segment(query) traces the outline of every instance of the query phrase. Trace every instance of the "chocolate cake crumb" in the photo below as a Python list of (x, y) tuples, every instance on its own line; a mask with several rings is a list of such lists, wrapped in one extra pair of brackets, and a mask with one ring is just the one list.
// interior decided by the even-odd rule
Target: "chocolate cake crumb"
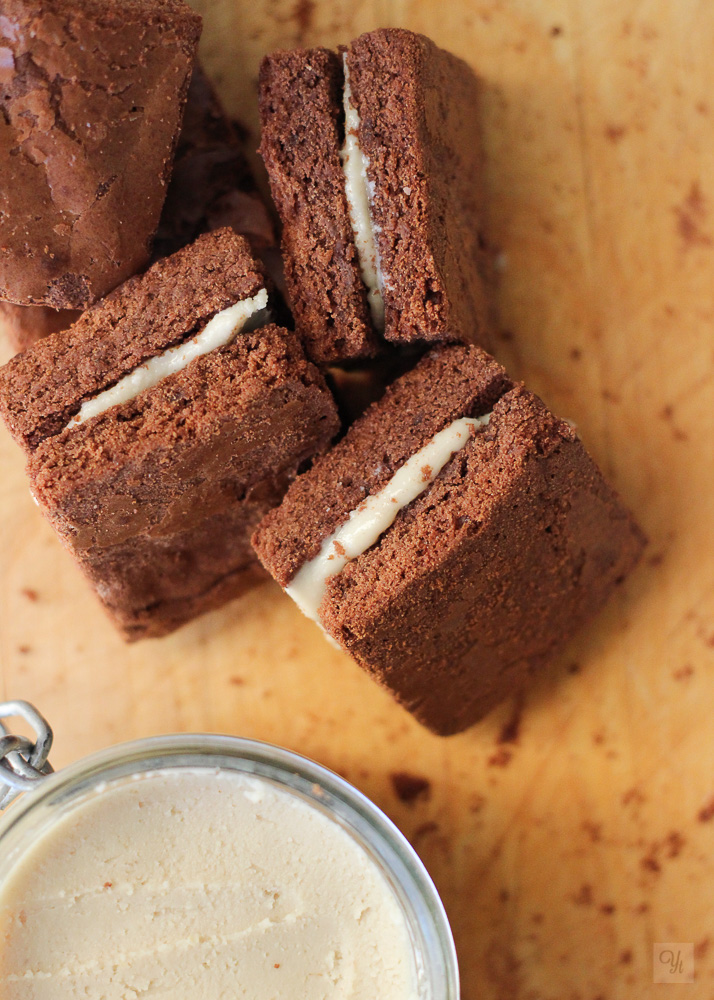
[(393, 772), (390, 776), (395, 793), (401, 802), (411, 804), (421, 798), (429, 798), (431, 789), (431, 784), (430, 779), (407, 772)]
[(714, 819), (714, 796), (698, 811), (697, 818), (700, 823), (706, 823)]

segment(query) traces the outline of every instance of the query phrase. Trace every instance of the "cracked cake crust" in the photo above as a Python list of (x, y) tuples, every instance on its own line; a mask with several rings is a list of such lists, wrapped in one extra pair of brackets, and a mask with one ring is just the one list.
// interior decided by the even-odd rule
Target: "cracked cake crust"
[[(228, 226), (248, 239), (254, 252), (271, 264), (276, 241), (273, 222), (252, 175), (245, 151), (246, 138), (241, 125), (228, 119), (210, 82), (198, 64), (191, 79), (182, 127), (166, 197), (152, 251), (152, 261), (171, 255), (204, 233)], [(79, 317), (79, 311), (53, 309), (40, 306), (21, 306), (0, 300), (0, 330), (15, 351), (23, 351), (49, 334), (70, 327)]]
[(164, 200), (202, 21), (180, 0), (105, 0), (6, 0), (0, 19), (0, 166), (4, 178), (0, 193), (0, 297), (16, 304), (82, 309), (146, 265)]

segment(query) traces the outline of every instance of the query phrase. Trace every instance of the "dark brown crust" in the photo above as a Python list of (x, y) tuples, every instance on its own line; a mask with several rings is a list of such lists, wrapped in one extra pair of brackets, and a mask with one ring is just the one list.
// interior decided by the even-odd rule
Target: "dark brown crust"
[(246, 240), (226, 228), (200, 237), (190, 246), (153, 265), (144, 275), (133, 278), (84, 313), (71, 328), (42, 340), (31, 351), (14, 358), (0, 370), (0, 414), (17, 441), (29, 452), (47, 437), (60, 433), (85, 400), (107, 387), (152, 356), (198, 332), (215, 313), (242, 299), (255, 295), (264, 285), (264, 277), (251, 256)]
[[(196, 239), (200, 234), (228, 226), (248, 239), (253, 252), (272, 261), (270, 254), (277, 253), (275, 231), (267, 208), (258, 191), (244, 151), (242, 129), (228, 119), (210, 83), (200, 67), (195, 66), (191, 80), (182, 128), (166, 197), (153, 247), (153, 261), (172, 254)], [(69, 327), (79, 318), (79, 311), (58, 310), (37, 306), (20, 306), (0, 301), (0, 333), (15, 351), (23, 351), (50, 334)]]
[(318, 362), (373, 356), (379, 344), (372, 328), (348, 211), (343, 172), (339, 154), (343, 141), (342, 87), (343, 79), (340, 57), (325, 48), (276, 52), (262, 60), (259, 81), (259, 98), (262, 128), (260, 151), (268, 171), (273, 197), (283, 223), (282, 245), (286, 280), (296, 324), (311, 357)]
[[(314, 464), (309, 476), (302, 476), (292, 485), (280, 507), (271, 512), (262, 523), (255, 536), (254, 543), (262, 560), (281, 586), (286, 586), (303, 563), (317, 554), (323, 540), (341, 524), (366, 496), (379, 491), (408, 457), (420, 449), (438, 432), (459, 416), (485, 414), (513, 384), (502, 367), (478, 348), (434, 348), (415, 368), (392, 384), (381, 399), (353, 424), (346, 436)], [(428, 401), (425, 406), (424, 386), (428, 386)]]
[(237, 594), (259, 576), (249, 539), (259, 519), (277, 503), (303, 463), (325, 449), (338, 429), (337, 410), (318, 370), (306, 360), (297, 335), (272, 326), (238, 336), (233, 344), (203, 356), (128, 403), (43, 441), (29, 457), (27, 470), (32, 492), (46, 517), (94, 585), (109, 614), (128, 639), (161, 635)]
[[(489, 427), (478, 432), (420, 497), (400, 513), (379, 542), (329, 581), (320, 616), (327, 631), (426, 726), (443, 735), (464, 729), (524, 683), (605, 600), (638, 560), (644, 537), (567, 424), (554, 417), (534, 394), (509, 382), (503, 372)], [(463, 376), (465, 355), (477, 366), (492, 362), (475, 348), (445, 347), (434, 350), (402, 383), (399, 404), (404, 419), (395, 414), (395, 388), (350, 429), (342, 442), (292, 485), (281, 507), (266, 516), (252, 540), (262, 562), (283, 587), (364, 495), (349, 487), (356, 456), (358, 476), (372, 454), (372, 466), (380, 466), (384, 450), (412, 454), (434, 433), (414, 434), (420, 418), (430, 423), (431, 410)], [(440, 359), (439, 380), (434, 378), (433, 357)], [(447, 419), (475, 411), (464, 408)], [(373, 493), (383, 482), (374, 476)]]
[(5, 0), (0, 28), (0, 49), (6, 54), (0, 74), (0, 167), (4, 178), (0, 191), (0, 298), (27, 305), (46, 305), (55, 308), (84, 308), (146, 264), (163, 203), (202, 19), (179, 0)]
[(396, 342), (431, 341), (463, 341), (489, 346), (488, 311), (482, 278), (482, 167), (478, 124), (479, 82), (468, 65), (421, 35), (401, 29), (381, 29), (358, 37), (347, 50), (353, 101), (360, 117), (359, 143), (369, 162), (368, 175), (374, 186), (373, 215), (385, 284), (385, 338)]

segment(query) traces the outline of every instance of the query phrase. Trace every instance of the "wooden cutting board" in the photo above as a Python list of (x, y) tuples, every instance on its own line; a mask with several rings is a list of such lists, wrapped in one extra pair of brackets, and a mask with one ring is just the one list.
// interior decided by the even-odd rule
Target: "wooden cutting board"
[[(411, 839), (438, 884), (451, 918), (460, 954), (464, 1000), (573, 1000), (714, 997), (714, 113), (714, 5), (700, 0), (404, 0), (382, 1), (204, 0), (203, 58), (232, 112), (256, 127), (255, 84), (259, 56), (273, 47), (338, 43), (379, 25), (403, 25), (426, 33), (470, 62), (485, 79), (485, 132), (491, 239), (499, 248), (500, 359), (562, 414), (576, 420), (584, 440), (640, 519), (651, 540), (644, 564), (615, 601), (542, 677), (520, 706), (508, 704), (464, 735), (442, 741), (422, 730), (342, 654), (335, 652), (271, 583), (163, 641), (124, 646), (28, 497), (19, 451), (0, 433), (0, 661), (3, 696), (30, 698), (56, 725), (55, 766), (120, 740), (188, 729), (233, 733), (283, 743), (334, 768), (376, 800)], [(694, 947), (695, 985), (653, 985), (653, 943), (675, 942)]]

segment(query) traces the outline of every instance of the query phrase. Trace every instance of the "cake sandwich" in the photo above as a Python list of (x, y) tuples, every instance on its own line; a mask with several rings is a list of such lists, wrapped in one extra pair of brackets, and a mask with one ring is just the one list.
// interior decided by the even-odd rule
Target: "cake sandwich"
[(0, 298), (21, 305), (43, 305), (58, 309), (83, 309), (146, 265), (164, 201), (201, 28), (201, 18), (180, 0), (4, 0), (0, 22), (0, 176)]
[(261, 573), (249, 542), (253, 529), (309, 459), (327, 447), (339, 427), (334, 402), (318, 370), (305, 357), (297, 336), (270, 323), (268, 291), (261, 268), (250, 254), (247, 241), (227, 228), (205, 235), (172, 256), (163, 259), (86, 311), (70, 329), (51, 335), (0, 369), (0, 415), (27, 454), (27, 471), (33, 497), (98, 592), (113, 619), (127, 639), (161, 635), (242, 592)]
[(364, 34), (338, 53), (322, 48), (278, 51), (264, 58), (258, 80), (262, 132), (260, 148), (283, 227), (282, 243), (287, 285), (297, 328), (311, 356), (322, 364), (375, 356), (384, 342), (402, 345), (420, 342), (453, 341), (488, 343), (489, 330), (483, 278), (484, 265), (478, 113), (479, 82), (468, 65), (422, 36), (402, 29), (383, 29)]
[(519, 687), (599, 608), (637, 562), (645, 539), (586, 451), (573, 427), (553, 415), (538, 397), (510, 379), (502, 367), (476, 346), (444, 345), (433, 348), (354, 423), (343, 438), (292, 484), (280, 506), (266, 514), (252, 540), (263, 564), (301, 609), (427, 727), (444, 736), (465, 729)]

